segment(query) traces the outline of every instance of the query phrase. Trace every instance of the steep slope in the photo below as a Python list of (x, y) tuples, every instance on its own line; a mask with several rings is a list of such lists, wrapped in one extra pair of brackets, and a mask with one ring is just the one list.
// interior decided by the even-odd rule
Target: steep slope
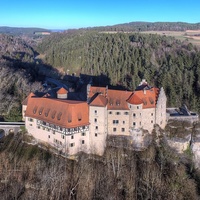
[(36, 68), (36, 64), (34, 60), (35, 52), (32, 47), (28, 45), (25, 41), (20, 38), (6, 35), (0, 35), (0, 95), (0, 115), (4, 115), (6, 120), (21, 120), (21, 103), (24, 98), (28, 95), (30, 91), (34, 91), (42, 87), (38, 80), (38, 74)]
[(0, 147), (0, 191), (2, 199), (70, 199), (113, 199), (117, 200), (150, 199), (164, 199), (168, 200), (175, 199), (198, 199), (199, 195), (196, 189), (199, 183), (191, 177), (191, 174), (195, 175), (197, 180), (197, 174), (193, 173), (191, 169), (181, 162), (179, 157), (168, 148), (160, 137), (159, 147), (155, 142), (144, 152), (136, 152), (121, 148), (107, 148), (104, 157), (89, 156), (81, 153), (76, 160), (69, 160), (52, 154), (48, 151), (42, 150), (35, 146), (29, 145), (22, 142), (24, 136), (20, 135), (14, 136), (10, 135), (4, 139)]

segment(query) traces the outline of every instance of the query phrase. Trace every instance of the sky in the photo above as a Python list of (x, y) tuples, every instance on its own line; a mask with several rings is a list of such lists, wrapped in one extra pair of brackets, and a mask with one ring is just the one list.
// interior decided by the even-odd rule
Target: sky
[(0, 0), (0, 26), (23, 27), (35, 27), (51, 29), (67, 29), (88, 27), (112, 25), (137, 21), (154, 22), (183, 22), (196, 23), (200, 22), (200, 14), (199, 10), (200, 6), (200, 0), (193, 0), (189, 1), (183, 0), (114, 0), (33, 0)]

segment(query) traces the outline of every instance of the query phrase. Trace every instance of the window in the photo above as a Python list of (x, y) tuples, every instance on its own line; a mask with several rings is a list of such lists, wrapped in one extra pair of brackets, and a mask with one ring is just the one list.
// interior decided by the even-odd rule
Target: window
[(99, 134), (95, 133), (95, 137), (99, 136), (97, 135)]
[(136, 124), (136, 122), (133, 122), (133, 126), (137, 125)]
[(65, 139), (65, 136), (63, 135), (60, 136), (62, 137), (60, 138)]
[(98, 126), (96, 126), (95, 129), (98, 130)]
[(82, 142), (83, 145), (85, 143), (83, 139)]
[(151, 116), (153, 116), (153, 113), (151, 113)]
[(75, 145), (75, 143), (70, 143), (70, 147), (74, 147)]
[(121, 131), (124, 132), (125, 132), (125, 128), (122, 128)]
[(40, 129), (40, 126), (37, 126), (38, 129)]
[(32, 124), (29, 124), (29, 126), (32, 126)]
[(97, 114), (97, 110), (95, 110), (94, 113)]
[(113, 120), (113, 124), (118, 124), (119, 122), (119, 120)]
[(28, 121), (33, 122), (33, 119), (32, 118), (28, 118)]
[(84, 132), (82, 132), (81, 135), (84, 136), (87, 134)]
[(71, 139), (74, 139), (74, 137), (75, 136), (71, 135)]
[(136, 117), (136, 115), (137, 114), (133, 113), (133, 117)]
[(151, 120), (151, 123), (153, 123), (153, 120)]
[(45, 127), (44, 127), (41, 129), (45, 130)]
[(48, 135), (48, 138), (50, 138), (50, 135)]
[(55, 134), (55, 131), (53, 129), (52, 133)]
[(94, 122), (97, 122), (97, 119), (95, 117)]
[(137, 109), (139, 109), (139, 106), (137, 106)]
[(113, 128), (113, 131), (116, 132), (116, 128)]
[(125, 121), (123, 121), (123, 124), (125, 124)]
[(120, 115), (121, 113), (120, 112), (116, 112), (116, 115)]
[(112, 111), (109, 111), (109, 114), (112, 114)]
[(124, 112), (124, 115), (128, 115), (129, 113), (128, 112)]

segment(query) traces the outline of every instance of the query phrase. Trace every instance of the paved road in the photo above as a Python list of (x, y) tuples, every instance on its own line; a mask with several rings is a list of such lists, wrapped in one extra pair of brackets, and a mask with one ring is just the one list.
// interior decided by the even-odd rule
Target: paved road
[(2, 124), (3, 125), (17, 125), (21, 126), (25, 125), (25, 122), (0, 122), (0, 128)]

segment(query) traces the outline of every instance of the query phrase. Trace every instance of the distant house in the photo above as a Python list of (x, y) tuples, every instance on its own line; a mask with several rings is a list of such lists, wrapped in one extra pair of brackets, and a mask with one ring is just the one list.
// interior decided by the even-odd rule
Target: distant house
[(144, 79), (134, 92), (121, 90), (112, 90), (107, 87), (96, 87), (89, 85), (87, 87), (87, 101), (74, 101), (68, 99), (68, 91), (63, 88), (57, 91), (57, 98), (52, 98), (48, 95), (41, 97), (37, 97), (32, 94), (24, 101), (23, 108), (24, 117), (27, 131), (39, 141), (47, 143), (57, 148), (63, 153), (70, 155), (73, 155), (81, 151), (101, 155), (103, 154), (105, 149), (107, 136), (130, 136), (135, 134), (139, 130), (145, 129), (151, 133), (156, 123), (162, 128), (164, 128), (166, 124), (166, 97), (163, 88), (159, 89), (154, 87), (150, 87)]
[(42, 31), (44, 32), (34, 32), (35, 35), (50, 35), (52, 33), (50, 32), (45, 31), (47, 32)]

